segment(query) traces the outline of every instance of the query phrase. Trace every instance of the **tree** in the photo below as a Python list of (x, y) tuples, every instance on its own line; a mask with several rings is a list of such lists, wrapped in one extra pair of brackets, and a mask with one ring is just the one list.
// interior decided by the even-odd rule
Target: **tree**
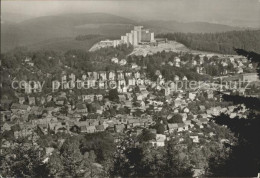
[(66, 105), (67, 106), (62, 106), (60, 110), (60, 114), (61, 113), (67, 116), (68, 112), (68, 106)]
[(64, 167), (64, 171), (63, 174), (65, 176), (73, 176), (73, 177), (82, 175), (82, 173), (81, 169), (83, 169), (83, 164), (84, 164), (83, 160), (83, 156), (80, 151), (79, 146), (79, 140), (75, 137), (71, 137), (64, 142), (60, 152), (60, 158), (62, 163)]
[(44, 159), (42, 150), (38, 147), (30, 144), (26, 144), (20, 143), (9, 149), (5, 152), (3, 158), (2, 156), (0, 170), (2, 176), (9, 177), (43, 177), (43, 178), (48, 176), (48, 169), (45, 163), (43, 163), (43, 159)]
[(118, 93), (117, 89), (111, 89), (109, 92), (109, 93), (108, 97), (110, 101), (118, 101), (119, 100)]
[(191, 166), (185, 157), (181, 156), (181, 153), (177, 146), (178, 144), (176, 140), (172, 138), (166, 143), (165, 150), (166, 152), (164, 156), (166, 158), (165, 162), (164, 175), (166, 177), (173, 177), (188, 176), (192, 176), (193, 172), (192, 171)]
[(63, 163), (60, 155), (58, 151), (54, 151), (50, 157), (49, 161), (48, 162), (48, 167), (50, 171), (50, 176), (53, 177), (62, 177), (64, 173), (64, 169), (65, 169), (63, 165)]
[(98, 133), (88, 134), (83, 137), (81, 141), (80, 148), (80, 149), (83, 153), (87, 152), (94, 151), (94, 152), (96, 156), (96, 161), (99, 163), (101, 163), (111, 158), (112, 153), (113, 154), (115, 147), (114, 139), (111, 134), (110, 134), (106, 132), (100, 132), (102, 133)]
[(218, 33), (203, 33), (205, 34), (197, 33), (178, 33), (160, 34), (157, 36), (166, 38), (170, 40), (174, 40), (184, 44), (186, 46), (192, 49), (206, 51), (216, 52), (224, 54), (235, 54), (233, 48), (239, 48), (243, 47), (246, 50), (251, 50), (259, 53), (259, 45), (258, 41), (260, 40), (260, 30), (247, 30), (245, 31), (234, 31)]
[(145, 128), (139, 136), (139, 141), (142, 142), (146, 142), (150, 140), (155, 139), (155, 134), (150, 131), (151, 130), (146, 129)]
[(157, 124), (156, 124), (155, 128), (158, 134), (164, 134), (165, 128), (164, 124), (159, 123)]
[(179, 114), (174, 114), (172, 118), (168, 120), (168, 123), (182, 123), (183, 121), (182, 120), (182, 116)]
[[(230, 147), (231, 151), (229, 155), (220, 155), (212, 158), (212, 163), (209, 168), (208, 174), (212, 176), (227, 176), (234, 177), (243, 176), (245, 177), (258, 175), (256, 174), (260, 172), (260, 156), (259, 152), (260, 148), (260, 142), (259, 138), (260, 132), (259, 127), (260, 123), (259, 106), (260, 103), (258, 98), (249, 97), (234, 95), (229, 95), (221, 94), (223, 99), (229, 102), (232, 102), (237, 105), (245, 105), (250, 111), (249, 115), (245, 118), (231, 118), (227, 115), (222, 114), (222, 115), (212, 118), (217, 124), (226, 126), (234, 133), (238, 140), (238, 144), (234, 145), (227, 144), (226, 147)], [(249, 52), (245, 50), (241, 49), (234, 49), (238, 54), (246, 57), (249, 61), (257, 63), (257, 68), (258, 76), (260, 76), (260, 55), (254, 52)], [(239, 107), (237, 107), (237, 110), (240, 110)]]
[(99, 164), (95, 163), (96, 159), (96, 156), (93, 150), (89, 151), (91, 152), (85, 152), (84, 157), (83, 155), (84, 164), (85, 174), (84, 172), (84, 177), (104, 177), (104, 172), (102, 166)]

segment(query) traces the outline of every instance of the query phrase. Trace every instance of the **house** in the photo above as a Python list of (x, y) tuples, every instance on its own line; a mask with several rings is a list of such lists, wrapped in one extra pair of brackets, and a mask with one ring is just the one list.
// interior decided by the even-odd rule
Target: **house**
[(188, 80), (186, 76), (185, 76), (181, 79), (184, 81)]
[(208, 90), (206, 95), (208, 99), (210, 99), (214, 98), (214, 94), (212, 90)]
[(126, 59), (121, 59), (123, 60), (120, 60), (119, 64), (122, 66), (127, 64), (127, 63)]
[(11, 121), (11, 111), (0, 111), (0, 119), (1, 117), (0, 122), (3, 121), (1, 122), (6, 122)]
[[(84, 82), (87, 78), (87, 75), (85, 74), (82, 75), (82, 79)], [(65, 80), (66, 82), (66, 77)]]
[(87, 95), (82, 95), (82, 98), (83, 102), (88, 101), (93, 102), (95, 97), (95, 95), (93, 94), (89, 94)]
[(113, 80), (115, 80), (115, 76), (116, 76), (115, 72), (111, 71), (108, 73), (108, 76), (109, 80), (115, 81)]
[(19, 104), (24, 104), (25, 101), (25, 97), (19, 97)]
[(203, 117), (198, 119), (200, 120), (199, 121), (204, 124), (206, 124), (208, 121), (208, 119)]
[(156, 129), (149, 129), (150, 132), (154, 134), (158, 133), (157, 132)]
[(117, 124), (119, 125), (114, 125), (114, 128), (115, 132), (120, 133), (118, 132), (123, 132), (125, 128), (125, 125), (123, 124)]
[(100, 70), (98, 79), (102, 81), (106, 81), (107, 79), (107, 75), (106, 71), (101, 71)]
[[(144, 83), (144, 82), (140, 82), (140, 81), (143, 81), (140, 79), (136, 82), (140, 84), (138, 87), (139, 87), (140, 91), (146, 91), (146, 86), (142, 84), (140, 84), (140, 83)], [(139, 82), (138, 82), (139, 81)]]
[(111, 62), (116, 63), (120, 62), (119, 61), (119, 59), (114, 57), (114, 58), (111, 59)]
[(96, 132), (96, 127), (94, 126), (87, 126), (86, 129), (87, 134), (88, 133), (92, 133)]
[(242, 67), (238, 67), (237, 69), (236, 67), (236, 72), (239, 74), (243, 73), (243, 68)]
[(196, 119), (192, 119), (192, 121), (191, 122), (195, 125), (200, 128), (204, 128), (203, 124), (198, 120)]
[(42, 107), (34, 106), (31, 108), (31, 113), (36, 114), (34, 115), (38, 116), (42, 115), (43, 111), (43, 108)]
[(141, 126), (141, 125), (140, 121), (136, 120), (138, 121), (134, 121), (132, 124), (132, 128), (133, 127)]
[(168, 64), (168, 65), (173, 66), (174, 65), (173, 62), (169, 61)]
[(186, 106), (183, 110), (184, 113), (189, 113), (190, 111)]
[(14, 132), (14, 136), (15, 138), (24, 137), (31, 135), (32, 135), (33, 131), (33, 126), (34, 125), (30, 124), (27, 123), (26, 125), (22, 124), (15, 125), (14, 127), (11, 127)]
[(35, 97), (28, 97), (29, 105), (35, 105), (36, 103)]
[(191, 140), (192, 138), (193, 143), (199, 143), (199, 137), (197, 136), (190, 136)]
[(196, 60), (192, 60), (192, 64), (191, 62), (192, 66), (196, 66), (197, 65), (197, 61)]
[[(138, 78), (136, 81), (136, 85), (141, 86), (139, 85), (144, 85), (144, 79)], [(145, 89), (146, 89), (146, 88), (145, 87)]]
[(123, 79), (118, 79), (117, 81), (118, 85), (117, 85), (119, 89), (124, 88), (122, 87), (126, 86), (126, 81)]
[(194, 100), (196, 97), (196, 93), (190, 92), (188, 93), (188, 97), (190, 100)]
[(174, 60), (174, 62), (178, 63), (182, 62), (181, 61), (179, 57), (175, 57)]
[(76, 107), (76, 112), (81, 113), (87, 113), (88, 111), (87, 106), (86, 108), (86, 104), (77, 104)]
[(98, 95), (97, 93), (96, 98), (98, 101), (102, 101), (103, 99), (103, 95), (99, 94)]
[(188, 117), (187, 114), (188, 113), (180, 113), (180, 114), (182, 117), (182, 121), (186, 121)]
[(186, 125), (182, 123), (178, 123), (178, 127), (177, 131), (180, 132), (185, 131), (189, 129), (188, 125)]
[(156, 134), (156, 138), (150, 141), (151, 144), (156, 147), (161, 147), (165, 146), (166, 135), (160, 134)]
[(170, 124), (166, 125), (168, 126), (168, 129), (169, 133), (175, 132), (173, 131), (178, 129), (178, 124), (174, 123), (175, 124)]
[(138, 68), (138, 65), (134, 63), (132, 63), (131, 66), (132, 69), (134, 69)]
[(129, 86), (135, 86), (136, 84), (136, 80), (133, 76), (129, 76), (128, 78), (127, 76), (127, 82)]
[(187, 120), (183, 121), (184, 124), (190, 128), (192, 128), (194, 126), (191, 122), (191, 120)]
[(28, 63), (26, 62), (31, 62), (32, 60), (32, 58), (28, 57), (26, 57), (24, 61), (24, 62)]
[(134, 75), (135, 78), (138, 79), (139, 79), (141, 75), (140, 72), (135, 72)]
[(48, 95), (46, 99), (47, 102), (49, 102), (54, 98), (50, 95)]
[(80, 127), (76, 125), (73, 125), (70, 129), (71, 132), (76, 133), (80, 133), (81, 131)]
[(118, 95), (120, 103), (121, 102), (125, 102), (126, 100), (126, 96), (124, 95)]
[(55, 134), (58, 133), (68, 133), (68, 129), (64, 126), (60, 126), (62, 127), (57, 127), (55, 130)]
[(136, 96), (138, 101), (144, 100), (143, 99), (143, 95), (139, 93), (137, 93)]
[(124, 74), (122, 70), (118, 70), (117, 73), (117, 79), (119, 80), (123, 80), (124, 78)]
[(76, 77), (75, 74), (71, 73), (69, 76), (69, 79), (71, 79), (71, 81), (75, 81)]
[(4, 139), (2, 139), (1, 147), (4, 148), (10, 148), (11, 147), (11, 143), (8, 141)]
[(42, 105), (46, 103), (46, 101), (45, 97), (41, 97), (40, 100), (40, 104), (42, 104)]
[(200, 111), (205, 111), (206, 109), (204, 105), (200, 105), (199, 107)]
[(9, 110), (12, 103), (12, 100), (7, 99), (6, 100), (3, 96), (0, 101), (0, 106), (1, 104), (2, 109), (7, 110)]
[(229, 117), (230, 115), (230, 118), (235, 118), (237, 115), (237, 113), (230, 113)]
[(95, 128), (96, 126), (96, 131), (99, 132), (106, 130), (105, 129), (104, 125), (96, 125)]
[(174, 77), (174, 81), (179, 81), (180, 80), (179, 76), (175, 75)]
[(178, 98), (177, 97), (174, 101), (174, 107), (178, 107), (182, 105), (183, 101), (182, 99)]
[(4, 123), (1, 128), (1, 132), (3, 133), (5, 131), (10, 131), (11, 130), (11, 126), (7, 123)]
[(180, 62), (174, 62), (174, 66), (176, 67), (180, 67)]
[(12, 103), (11, 110), (13, 113), (18, 112), (26, 113), (26, 112), (30, 111), (31, 107), (28, 105), (21, 104), (15, 103), (13, 105)]

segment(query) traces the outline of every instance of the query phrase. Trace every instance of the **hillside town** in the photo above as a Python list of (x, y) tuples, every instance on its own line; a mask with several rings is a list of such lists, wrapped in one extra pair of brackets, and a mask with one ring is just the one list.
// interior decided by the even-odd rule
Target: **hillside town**
[[(114, 143), (119, 143), (128, 135), (140, 137), (146, 133), (153, 135), (144, 141), (135, 141), (134, 148), (144, 142), (150, 145), (152, 150), (167, 146), (166, 142), (174, 138), (178, 144), (178, 149), (186, 151), (191, 143), (194, 149), (206, 148), (207, 144), (215, 145), (214, 149), (223, 148), (225, 144), (235, 144), (234, 140), (227, 138), (227, 134), (219, 134), (225, 132), (210, 119), (214, 116), (227, 115), (231, 118), (247, 118), (249, 111), (244, 104), (234, 104), (224, 101), (219, 93), (234, 94), (245, 96), (259, 96), (259, 80), (255, 70), (256, 66), (243, 57), (234, 55), (189, 54), (185, 52), (175, 53), (163, 50), (157, 54), (164, 55), (170, 55), (171, 57), (155, 63), (152, 71), (141, 59), (132, 59), (131, 55), (123, 57), (115, 56), (107, 60), (109, 65), (116, 66), (115, 70), (90, 71), (74, 74), (71, 66), (65, 65), (59, 76), (47, 84), (47, 80), (53, 75), (47, 72), (43, 73), (35, 68), (35, 63), (30, 56), (24, 56), (22, 63), (22, 67), (34, 74), (39, 73), (48, 79), (42, 81), (18, 80), (18, 76), (11, 77), (11, 85), (15, 93), (15, 101), (4, 97), (1, 101), (1, 130), (2, 138), (0, 151), (3, 152), (15, 146), (17, 139), (27, 138), (34, 145), (38, 145), (44, 137), (57, 135), (59, 148), (61, 148), (65, 140), (63, 135), (78, 136), (87, 134), (108, 133), (112, 134)], [(158, 46), (158, 41), (154, 38), (154, 34), (138, 26), (132, 31), (121, 37), (121, 40), (107, 41), (102, 41), (95, 47), (95, 51), (110, 47), (115, 48), (123, 44), (136, 47), (141, 45)], [(205, 160), (192, 162), (194, 176), (203, 175), (208, 165)], [(57, 148), (48, 144), (42, 147), (45, 151), (43, 162), (47, 164), (52, 154)], [(187, 73), (171, 74), (167, 71), (181, 70), (185, 68), (193, 74)], [(200, 76), (206, 76), (209, 80), (202, 81), (194, 80), (194, 74)], [(143, 56), (149, 58), (155, 54), (149, 53)], [(53, 56), (49, 56), (47, 60), (52, 60)], [(249, 86), (256, 90), (249, 90)], [(76, 58), (73, 54), (71, 58)], [(45, 90), (48, 85), (49, 90)]]
[[(21, 90), (17, 90), (17, 102), (6, 100), (1, 100), (1, 105), (5, 110), (1, 111), (1, 133), (7, 132), (13, 135), (15, 139), (22, 137), (31, 137), (35, 144), (41, 135), (64, 133), (72, 135), (79, 134), (102, 132), (107, 131), (114, 134), (115, 138), (118, 134), (130, 132), (137, 135), (141, 134), (144, 129), (147, 129), (156, 136), (148, 142), (155, 147), (164, 147), (166, 140), (173, 136), (179, 139), (179, 143), (185, 139), (181, 136), (189, 133), (189, 138), (194, 144), (198, 144), (202, 141), (210, 142), (216, 139), (216, 134), (212, 125), (209, 121), (212, 116), (217, 116), (223, 113), (231, 116), (229, 117), (246, 117), (247, 109), (242, 105), (238, 113), (235, 105), (225, 104), (215, 92), (220, 91), (245, 94), (245, 89), (232, 86), (228, 87), (218, 83), (215, 86), (213, 81), (201, 86), (196, 85), (192, 88), (187, 88), (177, 87), (181, 83), (190, 84), (189, 78), (185, 76), (181, 77), (176, 75), (173, 80), (166, 80), (159, 69), (156, 72), (157, 79), (153, 82), (142, 69), (143, 68), (135, 63), (129, 64), (127, 60), (114, 57), (109, 62), (128, 67), (128, 71), (119, 70), (115, 71), (99, 71), (89, 72), (78, 77), (72, 73), (67, 73), (64, 71), (59, 81), (53, 82), (53, 93), (47, 93), (41, 96), (30, 96), (42, 92), (40, 85), (31, 85), (31, 83), (23, 83)], [(242, 58), (234, 60), (234, 57), (226, 57), (217, 61), (224, 67), (233, 66), (222, 71), (223, 79), (234, 80), (240, 79), (243, 82), (259, 82), (256, 73), (243, 73), (243, 69), (253, 69), (252, 65)], [(197, 58), (190, 61), (184, 62), (178, 57), (167, 63), (160, 64), (178, 67), (185, 65), (189, 65), (195, 68), (198, 74), (206, 73), (205, 68), (203, 67), (205, 56), (202, 55)], [(12, 147), (13, 142), (6, 138), (2, 140), (2, 150)], [(29, 66), (34, 66), (30, 58), (25, 58), (24, 63)], [(210, 60), (210, 65), (217, 65), (215, 60)], [(223, 138), (219, 138), (218, 143), (228, 141)], [(75, 89), (80, 90), (80, 93), (76, 93)], [(227, 70), (232, 68), (232, 72)]]

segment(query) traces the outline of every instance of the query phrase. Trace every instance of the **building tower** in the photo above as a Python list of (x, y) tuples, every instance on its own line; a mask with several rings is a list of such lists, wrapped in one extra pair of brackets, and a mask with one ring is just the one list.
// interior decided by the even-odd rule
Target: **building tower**
[(141, 33), (143, 26), (134, 26), (134, 31), (137, 31), (137, 43), (139, 44), (141, 41)]

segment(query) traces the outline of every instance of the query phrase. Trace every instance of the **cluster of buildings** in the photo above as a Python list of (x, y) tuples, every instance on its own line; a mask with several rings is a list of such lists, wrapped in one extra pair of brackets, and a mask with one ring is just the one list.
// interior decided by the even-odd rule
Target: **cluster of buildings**
[[(42, 135), (63, 133), (72, 135), (101, 132), (107, 131), (113, 133), (116, 142), (116, 135), (120, 135), (130, 132), (137, 135), (142, 134), (143, 130), (145, 129), (154, 134), (154, 138), (150, 139), (148, 142), (155, 147), (161, 147), (165, 146), (165, 141), (173, 137), (178, 138), (180, 146), (187, 147), (185, 144), (185, 139), (189, 139), (193, 145), (200, 147), (203, 142), (211, 143), (213, 139), (215, 143), (225, 142), (217, 136), (217, 132), (212, 126), (209, 121), (212, 116), (217, 116), (223, 113), (228, 114), (232, 119), (233, 117), (246, 118), (247, 109), (242, 105), (240, 111), (234, 106), (220, 106), (221, 98), (214, 95), (214, 89), (182, 89), (176, 92), (176, 85), (177, 81), (190, 82), (186, 76), (180, 77), (176, 75), (172, 81), (166, 81), (162, 75), (160, 70), (156, 70), (157, 80), (153, 81), (148, 78), (145, 72), (141, 72), (141, 67), (134, 63), (130, 65), (129, 70), (103, 71), (88, 72), (77, 76), (72, 73), (68, 74), (64, 71), (61, 76), (61, 81), (57, 84), (55, 93), (46, 93), (42, 94), (35, 86), (28, 87), (23, 94), (17, 93), (17, 101), (1, 100), (1, 107), (5, 109), (0, 112), (1, 133), (7, 133), (14, 136), (14, 138), (27, 137), (35, 141)], [(175, 57), (173, 60), (161, 65), (168, 65), (179, 67), (184, 64), (179, 57)], [(194, 67), (202, 67), (205, 59), (203, 55), (199, 59), (188, 61)], [(117, 101), (109, 100), (108, 94), (110, 89), (116, 89), (118, 93), (118, 97)], [(123, 66), (128, 62), (124, 59), (112, 58), (111, 62), (119, 64)], [(11, 141), (7, 139), (3, 139), (2, 143), (3, 147), (8, 149), (11, 145)], [(256, 79), (255, 74), (244, 74), (242, 80)], [(79, 92), (74, 92), (74, 87), (89, 87)], [(159, 125), (164, 129), (158, 130), (158, 118), (154, 118), (155, 115), (160, 116)], [(173, 121), (177, 114), (180, 120)], [(110, 82), (115, 85), (111, 88)], [(32, 93), (37, 93), (37, 95), (32, 95)], [(226, 61), (219, 61), (223, 63)]]
[(155, 32), (150, 32), (150, 30), (148, 29), (143, 29), (143, 26), (134, 26), (134, 31), (133, 29), (130, 33), (126, 33), (126, 35), (125, 36), (121, 36), (121, 40), (123, 44), (130, 44), (134, 46), (137, 46), (138, 44), (145, 43), (150, 43), (155, 42), (154, 33)]
[[(163, 88), (153, 87), (149, 90), (147, 89), (151, 84), (138, 85), (139, 89), (136, 91), (128, 91), (118, 95), (119, 101), (114, 103), (103, 97), (106, 93), (86, 94), (78, 95), (76, 99), (71, 98), (71, 95), (65, 92), (61, 92), (57, 95), (51, 95), (39, 97), (19, 97), (17, 103), (13, 102), (7, 111), (1, 111), (1, 132), (12, 131), (15, 138), (29, 136), (37, 129), (37, 133), (44, 134), (52, 133), (56, 134), (60, 132), (69, 134), (92, 133), (106, 131), (117, 133), (124, 133), (130, 131), (136, 134), (141, 134), (143, 129), (148, 129), (155, 134), (155, 139), (148, 141), (155, 146), (164, 146), (164, 142), (172, 133), (192, 132), (190, 138), (195, 143), (199, 143), (200, 134), (197, 133), (196, 128), (202, 129), (208, 126), (209, 118), (213, 115), (218, 115), (221, 113), (227, 113), (234, 117), (244, 117), (245, 108), (239, 113), (235, 111), (235, 107), (231, 106), (227, 108), (222, 108), (218, 106), (206, 109), (206, 105), (199, 105), (196, 113), (190, 111), (189, 104), (198, 101), (200, 96), (205, 92), (208, 99), (216, 99), (213, 94), (207, 91), (184, 91), (175, 96), (165, 92), (158, 94)], [(161, 112), (167, 108), (168, 114), (161, 114), (162, 119), (169, 120), (177, 114), (182, 117), (180, 123), (169, 123), (164, 125), (165, 131), (159, 134), (152, 126), (156, 124), (152, 113)], [(112, 109), (115, 114), (111, 115)]]
[[(234, 57), (220, 56), (200, 55), (198, 55), (198, 58), (193, 57), (193, 59), (188, 61), (183, 61), (178, 57), (176, 57), (172, 60), (167, 63), (168, 65), (178, 67), (182, 67), (187, 66), (185, 67), (195, 68), (197, 73), (202, 74), (207, 74), (206, 67), (207, 66), (221, 66), (223, 67), (220, 72), (221, 75), (236, 74), (243, 74), (245, 69), (246, 71), (251, 70), (254, 68), (251, 62), (250, 64), (246, 58), (242, 58), (240, 57), (235, 59)], [(253, 77), (252, 80), (256, 80), (256, 77)]]
[[(109, 81), (116, 81), (119, 87), (115, 88), (119, 91), (117, 102), (111, 101), (105, 97), (109, 90), (87, 91), (73, 97), (73, 92), (58, 91), (54, 94), (33, 97), (27, 95), (18, 97), (18, 102), (10, 102), (5, 111), (1, 111), (1, 132), (9, 131), (13, 131), (15, 137), (27, 136), (36, 130), (42, 134), (62, 132), (72, 134), (101, 132), (106, 130), (112, 132), (119, 133), (123, 133), (130, 130), (139, 135), (144, 128), (148, 129), (156, 135), (155, 139), (150, 141), (152, 145), (160, 146), (164, 146), (164, 142), (167, 137), (174, 132), (180, 132), (189, 131), (197, 127), (204, 128), (211, 116), (229, 111), (233, 118), (235, 111), (233, 110), (219, 107), (207, 108), (202, 105), (198, 106), (198, 113), (191, 112), (188, 104), (199, 101), (199, 96), (204, 95), (209, 99), (216, 100), (212, 91), (181, 90), (177, 96), (173, 95), (175, 91), (174, 82), (169, 86), (165, 86), (164, 79), (158, 70), (158, 81), (152, 81), (147, 79), (145, 74), (138, 71), (112, 71), (89, 72), (82, 75), (80, 79), (76, 78), (75, 74), (66, 75), (62, 75), (62, 82), (65, 86), (72, 81), (87, 81), (91, 86), (97, 83)], [(165, 129), (164, 133), (157, 133), (157, 131), (151, 128), (155, 123), (152, 113), (161, 112), (166, 109), (172, 114), (162, 114), (161, 116), (169, 121), (175, 114), (181, 115), (181, 123), (171, 123), (164, 125)], [(198, 135), (193, 134), (192, 139), (198, 143)]]
[(123, 36), (121, 36), (121, 39), (115, 40), (104, 40), (99, 42), (98, 44), (99, 48), (101, 48), (111, 46), (116, 47), (122, 44), (125, 44), (135, 46), (142, 44), (149, 43), (153, 43), (157, 40), (155, 40), (154, 32), (150, 32), (150, 30), (148, 29), (143, 29), (143, 26), (134, 26), (134, 29), (130, 31), (132, 32), (127, 33)]
[[(17, 139), (25, 137), (35, 145), (43, 138), (42, 136), (51, 134), (64, 135), (71, 135), (88, 134), (107, 131), (113, 134), (115, 143), (119, 137), (127, 133), (138, 136), (146, 129), (155, 136), (146, 142), (155, 147), (164, 147), (168, 139), (175, 138), (178, 142), (178, 146), (180, 150), (187, 149), (188, 144), (192, 144), (192, 149), (201, 149), (206, 143), (221, 145), (225, 143), (233, 144), (230, 140), (224, 139), (218, 135), (218, 132), (209, 120), (213, 116), (217, 116), (223, 113), (230, 115), (231, 118), (237, 117), (242, 118), (246, 118), (246, 108), (244, 107), (238, 111), (235, 106), (224, 107), (218, 106), (207, 107), (208, 103), (200, 101), (200, 96), (204, 95), (208, 101), (213, 102), (219, 99), (211, 91), (203, 90), (199, 91), (183, 90), (179, 91), (177, 96), (174, 95), (175, 89), (174, 82), (181, 80), (188, 81), (187, 77), (180, 78), (176, 75), (172, 85), (165, 87), (165, 81), (158, 70), (158, 81), (152, 81), (147, 78), (145, 73), (135, 70), (130, 71), (109, 71), (89, 72), (77, 78), (75, 74), (63, 75), (62, 80), (64, 85), (70, 88), (69, 83), (78, 81), (82, 82), (86, 81), (91, 86), (97, 84), (102, 88), (104, 83), (114, 80), (117, 84), (117, 89), (119, 93), (117, 102), (111, 101), (106, 97), (108, 93), (107, 89), (94, 91), (87, 90), (73, 96), (73, 92), (68, 88), (69, 92), (59, 91), (54, 94), (49, 94), (41, 96), (28, 96), (28, 95), (18, 97), (18, 101), (7, 101), (5, 106), (5, 110), (0, 112), (1, 132), (4, 136), (1, 142), (1, 150), (10, 148), (17, 143), (9, 137)], [(158, 120), (154, 117), (156, 114), (160, 116), (160, 124), (163, 129), (161, 132), (158, 128)], [(54, 147), (45, 147), (46, 155), (46, 159), (49, 159), (48, 150), (54, 151)], [(180, 116), (181, 120), (174, 122), (170, 122), (176, 115)], [(64, 142), (64, 138), (60, 138), (56, 141), (60, 146)], [(189, 104), (195, 104), (196, 108), (192, 110)], [(121, 62), (115, 60), (111, 62)], [(3, 102), (6, 101), (1, 101), (1, 107)], [(138, 140), (135, 144), (139, 144)]]

